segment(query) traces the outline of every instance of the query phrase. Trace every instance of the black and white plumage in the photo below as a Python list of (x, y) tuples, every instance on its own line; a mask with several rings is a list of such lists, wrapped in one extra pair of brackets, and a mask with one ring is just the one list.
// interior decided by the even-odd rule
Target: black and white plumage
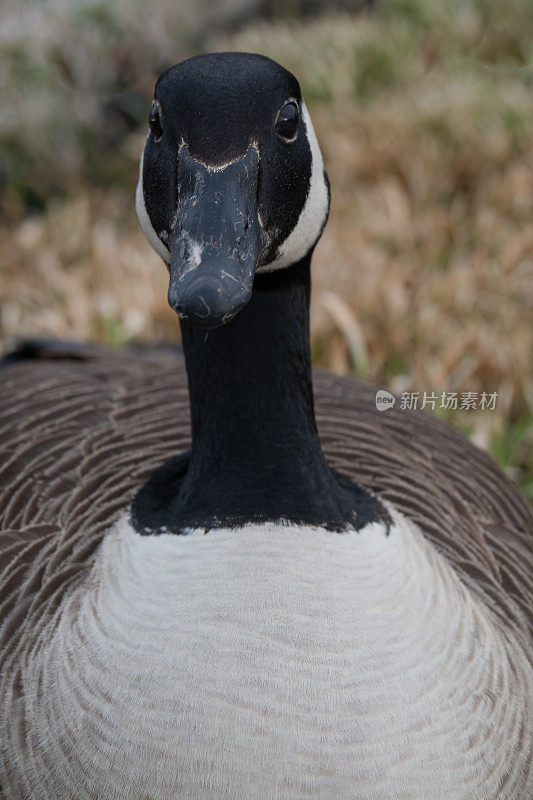
[(310, 256), (327, 217), (328, 191), (319, 148), (295, 78), (270, 60), (241, 53), (193, 58), (165, 73), (158, 83), (137, 193), (137, 211), (146, 237), (170, 267), (169, 299), (181, 317), (187, 376), (182, 361), (169, 353), (70, 351), (49, 347), (6, 366), (0, 421), (0, 511), (2, 739), (0, 781), (5, 798), (275, 798), (525, 800), (531, 796), (530, 542), (531, 514), (523, 501), (494, 464), (456, 432), (425, 414), (395, 410), (376, 412), (373, 388), (318, 372), (312, 396), (308, 336)]
[[(136, 209), (143, 230), (150, 244), (166, 262), (170, 263), (168, 241), (178, 203), (184, 202), (176, 192), (180, 162), (179, 155), (184, 147), (196, 162), (195, 167), (207, 173), (216, 173), (243, 159), (250, 148), (256, 150), (261, 163), (256, 211), (268, 240), (254, 269), (258, 272), (286, 267), (296, 263), (308, 254), (320, 236), (326, 221), (329, 208), (329, 190), (321, 153), (309, 114), (301, 96), (300, 87), (294, 76), (271, 60), (258, 55), (238, 53), (221, 53), (192, 58), (165, 72), (157, 82), (155, 93), (155, 112), (161, 116), (165, 134), (159, 138), (149, 133), (140, 166), (140, 178), (136, 195)], [(276, 121), (283, 108), (295, 102), (299, 110), (301, 134), (286, 142), (277, 132)]]

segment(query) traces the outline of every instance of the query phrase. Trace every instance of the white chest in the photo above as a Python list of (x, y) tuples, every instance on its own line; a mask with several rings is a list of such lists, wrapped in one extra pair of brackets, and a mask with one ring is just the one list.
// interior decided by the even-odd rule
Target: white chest
[(31, 798), (101, 798), (251, 800), (316, 798), (332, 800), (468, 800), (528, 798), (532, 790), (527, 775), (530, 743), (526, 704), (533, 683), (524, 658), (456, 578), (446, 563), (411, 524), (395, 513), (395, 524), (388, 538), (377, 524), (359, 533), (337, 534), (315, 529), (267, 525), (179, 537), (139, 537), (124, 519), (106, 536), (89, 580), (68, 597), (46, 646), (35, 651), (25, 668), (26, 698), (22, 716), (27, 741), (19, 786), (31, 786)]

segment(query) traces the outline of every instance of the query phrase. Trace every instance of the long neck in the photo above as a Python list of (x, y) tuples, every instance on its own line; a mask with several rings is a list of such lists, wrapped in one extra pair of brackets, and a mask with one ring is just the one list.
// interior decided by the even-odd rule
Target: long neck
[(133, 501), (134, 521), (140, 531), (164, 528), (176, 532), (201, 527), (239, 526), (251, 522), (285, 520), (343, 530), (348, 524), (358, 528), (371, 520), (384, 519), (384, 509), (374, 497), (330, 470), (320, 447), (314, 416), (309, 337), (310, 256), (289, 268), (256, 277), (251, 302), (227, 325), (207, 332), (182, 324), (182, 336), (189, 382), (192, 429), (192, 451), (190, 456), (173, 459), (155, 472)]
[(189, 382), (193, 440), (191, 467), (196, 479), (208, 480), (213, 474), (219, 479), (221, 471), (239, 477), (240, 481), (255, 484), (287, 475), (294, 482), (308, 479), (310, 469), (324, 471), (325, 463), (320, 449), (314, 416), (309, 341), (309, 302), (310, 282), (309, 257), (293, 267), (279, 272), (256, 277), (252, 298), (248, 306), (230, 323), (209, 333), (183, 325), (182, 332)]

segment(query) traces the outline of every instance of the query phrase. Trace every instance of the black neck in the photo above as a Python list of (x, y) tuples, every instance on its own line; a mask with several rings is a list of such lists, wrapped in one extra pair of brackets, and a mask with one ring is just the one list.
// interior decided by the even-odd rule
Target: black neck
[(185, 527), (213, 527), (282, 519), (342, 530), (348, 523), (358, 528), (371, 519), (382, 518), (381, 505), (359, 488), (331, 472), (321, 451), (314, 416), (309, 338), (310, 255), (291, 268), (256, 276), (251, 301), (228, 325), (207, 332), (181, 324), (189, 383), (192, 427), (192, 451), (188, 460), (173, 460), (155, 474), (137, 496), (134, 506), (134, 518), (140, 530), (163, 526), (178, 533)]
[(309, 258), (283, 273), (256, 277), (251, 302), (231, 323), (208, 333), (182, 325), (182, 332), (189, 382), (193, 442), (190, 468), (198, 480), (220, 479), (220, 473), (237, 477), (246, 484), (271, 486), (271, 481), (289, 479), (297, 485), (303, 481), (302, 464), (309, 465), (311, 472), (324, 470), (324, 462), (319, 445), (314, 416), (309, 345)]

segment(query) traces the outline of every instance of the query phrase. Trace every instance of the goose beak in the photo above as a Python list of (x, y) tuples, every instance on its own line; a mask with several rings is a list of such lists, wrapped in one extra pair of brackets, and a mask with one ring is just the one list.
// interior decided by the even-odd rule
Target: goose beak
[(192, 326), (209, 329), (221, 326), (228, 322), (247, 304), (251, 297), (255, 268), (265, 243), (265, 238), (259, 219), (257, 205), (258, 169), (259, 163), (257, 150), (251, 145), (244, 157), (222, 168), (213, 169), (192, 158), (186, 145), (180, 149), (178, 165), (178, 205), (170, 243), (171, 256), (168, 300), (182, 321)]

